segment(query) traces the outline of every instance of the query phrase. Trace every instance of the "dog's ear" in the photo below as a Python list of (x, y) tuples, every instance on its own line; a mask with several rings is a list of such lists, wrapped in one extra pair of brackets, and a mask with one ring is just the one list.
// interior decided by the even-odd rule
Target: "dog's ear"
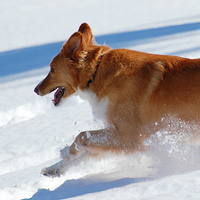
[(80, 24), (82, 25), (80, 26), (78, 31), (83, 34), (84, 39), (87, 45), (89, 44), (93, 44), (94, 40), (94, 39), (90, 26), (86, 23), (82, 23), (84, 24)]
[(63, 46), (62, 52), (63, 51), (66, 57), (68, 57), (73, 60), (77, 61), (79, 58), (81, 51), (85, 50), (86, 46), (85, 42), (83, 38), (83, 34), (79, 32), (75, 32)]

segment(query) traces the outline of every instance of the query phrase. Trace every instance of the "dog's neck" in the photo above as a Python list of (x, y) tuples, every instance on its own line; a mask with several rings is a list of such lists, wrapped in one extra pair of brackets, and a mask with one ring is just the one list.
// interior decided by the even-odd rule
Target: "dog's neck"
[(103, 54), (102, 54), (98, 57), (97, 64), (95, 67), (95, 71), (92, 75), (92, 77), (88, 82), (87, 86), (89, 87), (92, 82), (93, 82), (95, 78), (100, 64), (103, 56)]

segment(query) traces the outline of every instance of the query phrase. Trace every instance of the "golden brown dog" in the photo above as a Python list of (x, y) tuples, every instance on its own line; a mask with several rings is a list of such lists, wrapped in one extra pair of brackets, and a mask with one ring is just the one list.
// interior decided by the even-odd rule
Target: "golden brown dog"
[(57, 89), (53, 100), (55, 105), (59, 104), (61, 99), (67, 97), (80, 90), (84, 93), (88, 93), (88, 100), (94, 103), (93, 107), (104, 104), (105, 111), (105, 115), (107, 122), (107, 128), (100, 130), (82, 132), (76, 138), (73, 144), (67, 149), (63, 150), (62, 155), (63, 159), (58, 163), (42, 171), (43, 175), (53, 176), (58, 176), (66, 171), (67, 168), (86, 154), (89, 155), (100, 154), (104, 151), (122, 152), (120, 151), (131, 152), (143, 148), (143, 141), (163, 125), (162, 123), (158, 123), (162, 117), (173, 116), (187, 121), (191, 120), (195, 121), (199, 120), (200, 114), (200, 59), (190, 59), (173, 56), (156, 55), (124, 49), (112, 49), (106, 46), (100, 46), (95, 43), (91, 30), (87, 23), (80, 25), (79, 31), (74, 33), (64, 45), (61, 51), (53, 60), (50, 65), (50, 71), (46, 78), (35, 88), (35, 92), (42, 96), (47, 94)]

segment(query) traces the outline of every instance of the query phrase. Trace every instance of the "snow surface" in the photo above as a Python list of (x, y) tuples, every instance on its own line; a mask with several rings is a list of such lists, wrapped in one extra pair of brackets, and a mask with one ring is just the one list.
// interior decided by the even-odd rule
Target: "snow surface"
[[(108, 155), (107, 159), (91, 160), (69, 169), (65, 176), (53, 179), (45, 177), (40, 174), (41, 169), (54, 163), (59, 160), (59, 150), (71, 144), (80, 131), (101, 128), (101, 123), (93, 118), (91, 109), (88, 103), (75, 96), (71, 97), (61, 106), (55, 108), (51, 102), (53, 93), (42, 98), (33, 93), (33, 89), (46, 75), (49, 69), (48, 65), (53, 57), (60, 51), (63, 42), (76, 30), (82, 22), (88, 22), (96, 37), (97, 42), (109, 45), (114, 48), (127, 48), (154, 53), (176, 55), (194, 58), (200, 57), (200, 25), (199, 0), (164, 0), (160, 1), (154, 0), (129, 0), (125, 1), (117, 0), (113, 1), (109, 0), (72, 0), (28, 0), (10, 0), (0, 2), (0, 89), (1, 93), (0, 106), (0, 199), (6, 200), (30, 199), (35, 200), (84, 199), (115, 199), (168, 200), (177, 199), (186, 200), (200, 199), (200, 148), (198, 144), (189, 144), (188, 135), (200, 132), (199, 126), (195, 124), (189, 124), (173, 119), (169, 120), (170, 129), (175, 134), (171, 137), (168, 130), (156, 133), (149, 138), (145, 143), (153, 148), (143, 153), (137, 153), (127, 156)], [(178, 144), (181, 139), (184, 143)]]

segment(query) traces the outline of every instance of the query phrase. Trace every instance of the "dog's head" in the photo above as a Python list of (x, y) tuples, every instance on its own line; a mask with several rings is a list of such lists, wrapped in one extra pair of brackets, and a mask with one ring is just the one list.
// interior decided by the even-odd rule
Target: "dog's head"
[(85, 23), (80, 26), (79, 31), (74, 33), (64, 45), (61, 51), (57, 56), (53, 58), (52, 62), (50, 64), (50, 71), (46, 78), (37, 85), (34, 91), (39, 95), (43, 96), (55, 90), (57, 90), (54, 95), (54, 99), (53, 101), (54, 105), (58, 105), (61, 99), (67, 97), (71, 95), (76, 91), (79, 86), (80, 82), (80, 68), (79, 70), (80, 62), (82, 66), (83, 62), (81, 63), (81, 60), (84, 60), (84, 56), (86, 56), (88, 49), (91, 49), (93, 45), (93, 35), (91, 30), (88, 24)]

